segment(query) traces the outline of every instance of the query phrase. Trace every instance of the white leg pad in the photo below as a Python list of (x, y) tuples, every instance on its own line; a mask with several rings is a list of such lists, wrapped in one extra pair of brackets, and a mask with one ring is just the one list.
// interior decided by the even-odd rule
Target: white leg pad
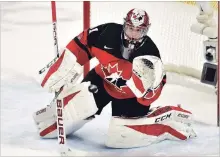
[(98, 110), (94, 98), (93, 93), (89, 92), (89, 90), (88, 89), (91, 84), (90, 82), (84, 82), (80, 84), (75, 86), (74, 87), (63, 92), (58, 96), (58, 99), (62, 101), (65, 107), (64, 108), (67, 113), (73, 121), (77, 121), (81, 119), (84, 119), (90, 116), (95, 114)]
[[(63, 103), (64, 107), (64, 114), (63, 112), (64, 123), (66, 134), (67, 135), (72, 133), (76, 131), (89, 121), (91, 120), (87, 120), (87, 118), (95, 114), (98, 110), (92, 93), (88, 91), (88, 87), (90, 84), (90, 82), (84, 82), (72, 88), (64, 89), (61, 93), (58, 98), (59, 103)], [(57, 103), (55, 102), (52, 106), (48, 106), (34, 113), (33, 117), (38, 129), (39, 133), (42, 138), (52, 138), (57, 137), (56, 120), (57, 120), (56, 115), (56, 107)]]
[[(114, 148), (129, 148), (145, 146), (165, 140), (185, 140), (191, 137), (195, 137), (196, 135), (191, 126), (192, 120), (191, 113), (187, 113), (183, 111), (180, 111), (173, 109), (162, 114), (161, 110), (153, 113), (141, 118), (130, 118), (112, 117), (109, 128), (106, 142), (106, 146)], [(178, 116), (181, 114), (183, 117)]]

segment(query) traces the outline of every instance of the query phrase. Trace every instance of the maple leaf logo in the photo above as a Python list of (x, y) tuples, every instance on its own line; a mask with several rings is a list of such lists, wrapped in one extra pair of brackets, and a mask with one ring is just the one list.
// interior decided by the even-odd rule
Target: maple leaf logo
[(102, 65), (101, 64), (101, 68), (105, 76), (105, 80), (107, 80), (107, 82), (115, 86), (118, 90), (122, 91), (122, 88), (120, 87), (126, 86), (126, 80), (121, 76), (122, 72), (122, 70), (119, 70), (118, 65), (118, 63), (116, 63), (113, 65), (112, 65), (109, 63), (107, 67), (106, 67)]

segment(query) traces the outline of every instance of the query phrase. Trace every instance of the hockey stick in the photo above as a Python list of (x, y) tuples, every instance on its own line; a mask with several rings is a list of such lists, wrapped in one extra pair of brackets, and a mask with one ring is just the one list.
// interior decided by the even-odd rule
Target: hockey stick
[(54, 44), (54, 48), (55, 52), (54, 50), (56, 56), (57, 56), (58, 59), (59, 55), (58, 46), (57, 31), (57, 25), (56, 10), (56, 5), (55, 1), (51, 1), (52, 15), (53, 29)]
[(41, 74), (46, 71), (46, 69), (50, 68), (57, 60), (58, 58), (58, 56), (57, 56), (43, 68), (39, 71), (39, 74)]
[[(63, 108), (64, 108), (62, 100), (57, 100), (57, 98), (61, 92), (63, 88), (62, 86), (58, 93), (57, 91), (55, 94), (55, 97), (52, 102), (56, 101), (57, 120), (57, 127), (58, 141), (60, 149), (61, 156), (65, 156), (68, 149), (65, 145), (66, 145), (66, 136), (64, 124), (63, 112)], [(55, 1), (51, 1), (52, 16), (53, 28), (53, 32), (54, 46), (54, 50), (56, 57), (56, 58), (51, 61), (46, 67), (48, 68), (49, 67), (59, 58), (58, 41), (57, 34), (57, 26), (56, 9), (56, 5)], [(44, 72), (46, 68), (42, 68), (44, 69), (42, 72)]]
[[(61, 89), (57, 92), (55, 92), (55, 96), (53, 100), (51, 101), (50, 105), (54, 104), (54, 103), (56, 104), (57, 120), (57, 134), (60, 151), (61, 156), (70, 156), (78, 152), (71, 148), (68, 148), (66, 138), (66, 134), (64, 124), (64, 114), (63, 110), (64, 108), (63, 101), (58, 99), (57, 99), (60, 93), (62, 92), (63, 88), (62, 86)], [(59, 56), (58, 43), (57, 32), (57, 28), (56, 9), (56, 5), (55, 1), (51, 1), (52, 18), (53, 26), (53, 33), (54, 45), (54, 49), (55, 55), (56, 57), (43, 68), (39, 71), (39, 74), (42, 74), (56, 62), (60, 55)], [(86, 69), (84, 65), (84, 70), (85, 68), (87, 73), (89, 70), (89, 63), (86, 67)], [(81, 154), (83, 154), (82, 151)]]
[(57, 32), (57, 25), (56, 10), (56, 5), (55, 1), (51, 1), (52, 18), (53, 27), (53, 31), (54, 47), (54, 52), (56, 57), (43, 68), (39, 71), (39, 74), (42, 74), (46, 69), (47, 68), (51, 67), (50, 66), (54, 64), (59, 57), (58, 43)]

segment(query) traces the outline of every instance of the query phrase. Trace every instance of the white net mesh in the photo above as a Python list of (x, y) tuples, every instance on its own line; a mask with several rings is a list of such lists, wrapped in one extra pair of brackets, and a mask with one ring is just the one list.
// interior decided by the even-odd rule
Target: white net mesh
[[(160, 51), (164, 64), (171, 63), (177, 65), (183, 65), (189, 67), (194, 68), (200, 71), (204, 62), (203, 57), (203, 47), (202, 42), (207, 38), (200, 35), (195, 34), (190, 31), (190, 26), (196, 21), (196, 17), (199, 11), (196, 6), (188, 5), (184, 3), (178, 2), (91, 2), (91, 25), (94, 26), (106, 22), (116, 22), (121, 23), (123, 22), (123, 18), (130, 9), (135, 7), (140, 8), (146, 10), (149, 15), (151, 26), (148, 35), (154, 40)], [(217, 22), (217, 12), (215, 12), (215, 17)], [(99, 11), (94, 11), (99, 7)]]
[[(199, 13), (199, 9), (194, 5), (189, 5), (185, 3), (179, 2), (91, 2), (91, 25), (93, 26), (107, 22), (114, 22), (121, 23), (123, 22), (123, 18), (126, 14), (131, 8), (138, 8), (146, 10), (149, 15), (150, 19), (151, 26), (149, 30), (148, 34), (156, 44), (160, 51), (163, 62), (167, 71), (170, 71), (184, 75), (193, 77), (199, 80), (201, 75), (204, 61), (203, 46), (203, 41), (208, 39), (207, 37), (193, 33), (189, 30), (191, 25), (196, 22), (196, 17)], [(217, 10), (214, 13), (214, 17), (217, 23), (218, 16)], [(99, 7), (99, 11), (95, 10)], [(205, 86), (209, 88), (209, 86)]]

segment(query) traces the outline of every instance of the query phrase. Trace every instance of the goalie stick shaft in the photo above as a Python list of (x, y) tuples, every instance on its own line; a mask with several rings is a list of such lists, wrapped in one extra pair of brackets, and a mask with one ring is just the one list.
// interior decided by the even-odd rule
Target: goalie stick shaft
[(54, 53), (56, 57), (43, 68), (39, 71), (39, 74), (41, 74), (48, 68), (55, 63), (55, 62), (59, 57), (58, 43), (57, 32), (57, 22), (56, 9), (56, 5), (55, 1), (51, 1), (51, 6), (52, 16), (53, 32), (54, 48)]
[[(53, 101), (52, 102), (56, 101), (57, 126), (57, 133), (58, 141), (60, 149), (61, 156), (64, 156), (68, 149), (65, 145), (66, 145), (66, 136), (64, 124), (64, 117), (63, 108), (64, 110), (63, 102), (62, 100), (58, 100), (57, 98), (61, 92), (63, 88), (63, 87), (59, 90), (60, 91), (55, 93), (55, 97)], [(59, 58), (58, 42), (57, 33), (57, 26), (56, 9), (56, 5), (55, 1), (51, 1), (52, 18), (53, 26), (53, 30), (54, 48), (54, 52), (56, 56), (55, 61), (58, 57)]]
[[(57, 124), (57, 129), (58, 141), (60, 149), (60, 152), (61, 156), (69, 156), (69, 154), (71, 151), (71, 149), (67, 147), (66, 138), (66, 134), (64, 124), (64, 111), (63, 113), (64, 108), (63, 101), (57, 99), (59, 95), (62, 91), (63, 87), (61, 87), (61, 89), (57, 92), (55, 92), (55, 96), (53, 100), (51, 101), (51, 105), (54, 103), (56, 103)], [(39, 71), (39, 75), (43, 73), (55, 63), (60, 56), (59, 53), (58, 45), (57, 30), (56, 5), (55, 1), (51, 1), (52, 20), (53, 26), (53, 30), (54, 48), (55, 58), (50, 62), (43, 68)], [(90, 62), (88, 62), (83, 66), (84, 69), (84, 73), (83, 71), (84, 77), (90, 70)]]
[(57, 30), (57, 25), (56, 10), (56, 5), (55, 1), (51, 1), (52, 16), (53, 27), (53, 31), (54, 45), (54, 52), (57, 57), (59, 57), (58, 45)]

